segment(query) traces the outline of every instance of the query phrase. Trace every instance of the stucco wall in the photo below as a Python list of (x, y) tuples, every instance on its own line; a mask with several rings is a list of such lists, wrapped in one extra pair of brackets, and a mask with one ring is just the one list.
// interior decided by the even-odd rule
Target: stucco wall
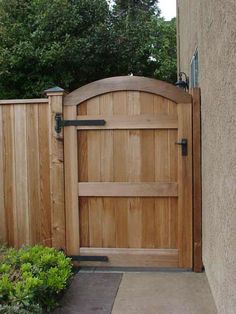
[(188, 0), (177, 0), (179, 15), (178, 23), (179, 47), (179, 70), (183, 71), (190, 75), (190, 62), (197, 46), (199, 53), (199, 84), (202, 94), (202, 167), (203, 189), (203, 261), (208, 279), (219, 313), (236, 314), (236, 82), (236, 0), (200, 0), (196, 1)]

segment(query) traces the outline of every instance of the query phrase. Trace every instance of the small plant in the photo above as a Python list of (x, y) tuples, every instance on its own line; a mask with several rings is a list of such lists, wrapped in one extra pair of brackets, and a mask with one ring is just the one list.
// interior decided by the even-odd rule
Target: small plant
[(41, 246), (36, 246), (32, 247), (25, 247), (18, 250), (12, 248), (0, 250), (0, 313), (7, 313), (12, 314), (18, 313), (22, 314), (27, 313), (31, 313), (40, 314), (44, 312), (51, 312), (57, 304), (58, 297), (67, 286), (72, 273), (72, 267), (71, 260), (64, 255), (64, 253), (60, 252), (55, 249)]

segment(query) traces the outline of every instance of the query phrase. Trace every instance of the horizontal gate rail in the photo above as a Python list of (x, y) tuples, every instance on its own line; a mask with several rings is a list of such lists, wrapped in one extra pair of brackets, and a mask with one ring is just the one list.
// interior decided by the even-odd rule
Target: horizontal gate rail
[[(77, 116), (77, 120), (81, 122), (77, 129), (79, 130), (84, 129), (82, 130), (97, 129), (178, 129), (178, 120), (177, 116), (173, 115), (153, 114), (143, 114), (141, 115), (125, 116), (119, 115), (111, 116), (97, 115), (93, 115)], [(90, 125), (83, 125), (82, 126), (82, 121), (87, 121), (88, 119), (94, 121), (98, 121), (98, 119), (103, 119), (107, 122), (103, 125), (96, 126), (95, 123)]]
[(79, 196), (89, 196), (125, 197), (178, 197), (178, 184), (174, 182), (165, 182), (143, 183), (123, 183), (101, 182), (89, 182), (83, 183), (78, 183), (78, 192)]

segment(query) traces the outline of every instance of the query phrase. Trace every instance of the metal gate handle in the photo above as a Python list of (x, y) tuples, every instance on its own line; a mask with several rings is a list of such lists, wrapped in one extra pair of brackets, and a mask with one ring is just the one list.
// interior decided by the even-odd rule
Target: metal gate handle
[(188, 140), (184, 138), (182, 139), (181, 140), (181, 141), (175, 143), (175, 144), (183, 146), (182, 147), (182, 156), (187, 156), (188, 154)]

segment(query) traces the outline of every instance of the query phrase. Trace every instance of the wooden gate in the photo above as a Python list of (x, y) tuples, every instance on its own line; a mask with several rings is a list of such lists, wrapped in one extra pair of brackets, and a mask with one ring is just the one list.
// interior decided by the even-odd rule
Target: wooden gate
[[(67, 95), (64, 100), (64, 120), (76, 120), (81, 122), (69, 122), (64, 131), (65, 185), (66, 225), (66, 244), (69, 255), (107, 256), (109, 261), (95, 264), (101, 266), (166, 267), (192, 268), (192, 125), (192, 96), (173, 86), (157, 80), (138, 77), (118, 77), (98, 81), (85, 86)], [(91, 262), (83, 262), (82, 265), (91, 265)]]

